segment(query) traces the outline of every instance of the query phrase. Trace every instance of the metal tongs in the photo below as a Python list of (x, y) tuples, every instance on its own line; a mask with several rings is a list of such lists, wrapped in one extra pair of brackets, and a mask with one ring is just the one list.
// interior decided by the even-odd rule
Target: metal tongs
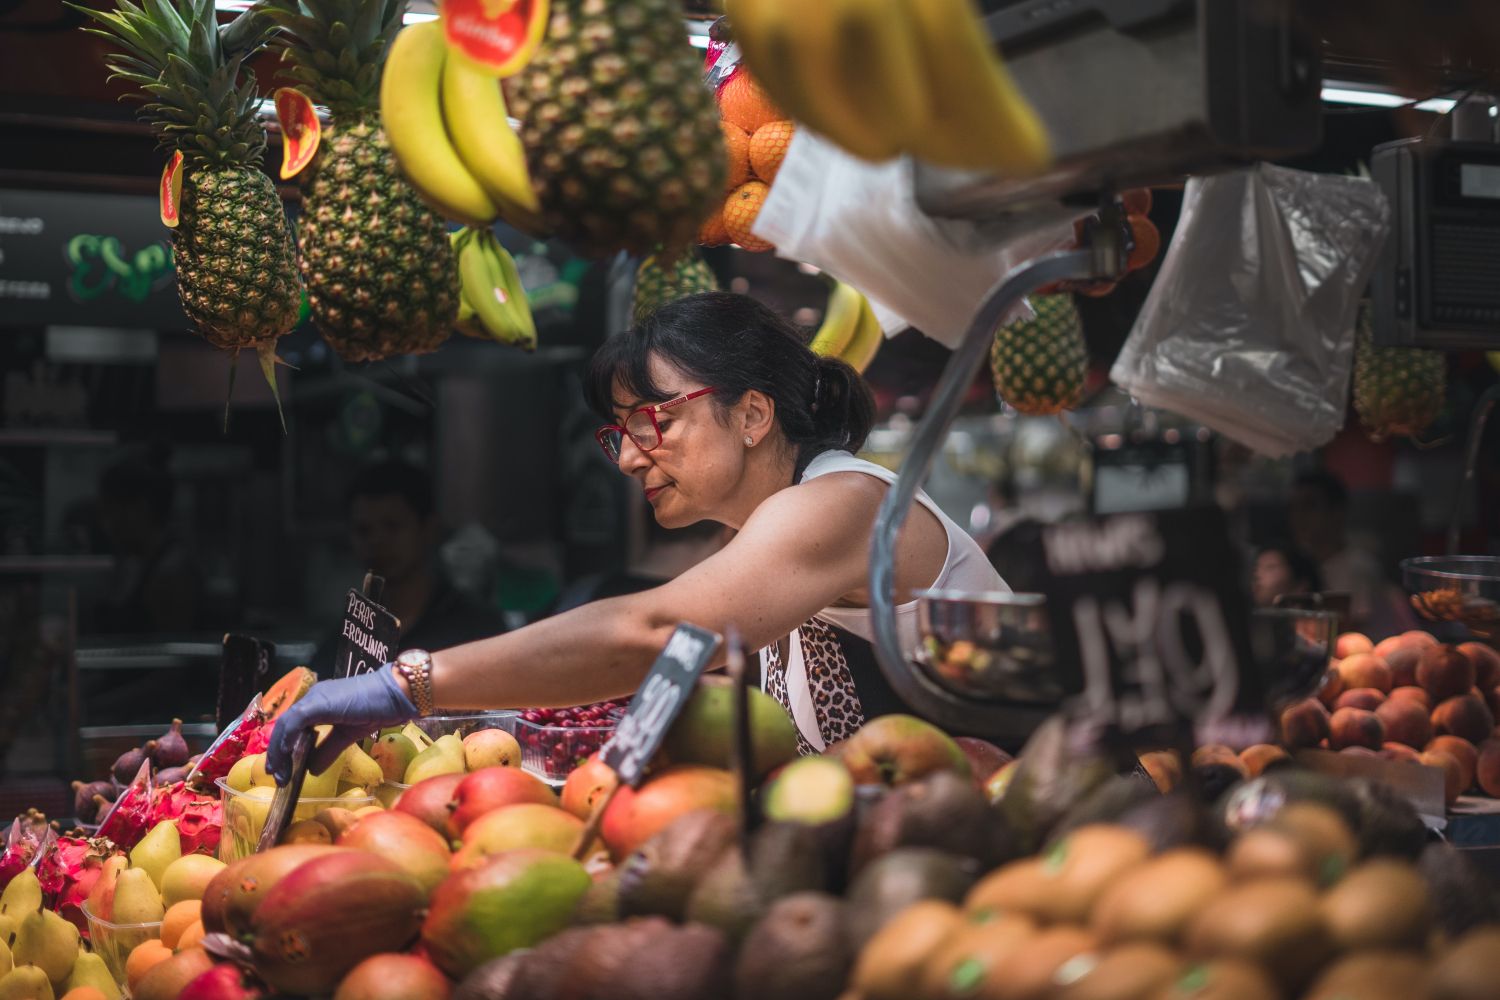
[(309, 728), (295, 733), (290, 742), (291, 771), (287, 783), (277, 787), (272, 800), (268, 815), (257, 845), (257, 852), (262, 852), (276, 845), (289, 825), (307, 773), (307, 761), (315, 739), (315, 732)]

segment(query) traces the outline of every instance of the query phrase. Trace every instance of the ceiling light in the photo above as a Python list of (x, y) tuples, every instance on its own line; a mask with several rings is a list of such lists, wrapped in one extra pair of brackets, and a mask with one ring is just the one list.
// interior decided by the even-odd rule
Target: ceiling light
[(1413, 102), (1413, 98), (1383, 90), (1372, 89), (1355, 84), (1329, 81), (1322, 88), (1322, 100), (1329, 103), (1393, 109), (1410, 105), (1417, 111), (1445, 114), (1452, 110), (1456, 101), (1450, 98), (1435, 98)]

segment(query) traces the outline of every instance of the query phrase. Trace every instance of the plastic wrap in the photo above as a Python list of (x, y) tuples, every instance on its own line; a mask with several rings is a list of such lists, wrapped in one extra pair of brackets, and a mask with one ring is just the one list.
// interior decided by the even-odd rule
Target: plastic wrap
[(1261, 165), (1248, 170), (1189, 181), (1179, 224), (1157, 279), (1110, 376), (1139, 400), (1199, 421), (1267, 456), (1278, 457), (1325, 444), (1344, 425), (1358, 304), (1389, 228), (1389, 208), (1381, 192), (1370, 181)]
[[(1071, 217), (1050, 213), (1033, 228), (1019, 227), (1014, 238), (999, 245), (982, 237), (973, 223), (933, 218), (921, 211), (915, 199), (911, 160), (903, 158), (876, 165), (860, 160), (804, 129), (798, 129), (752, 231), (776, 246), (779, 256), (816, 265), (859, 289), (869, 299), (888, 336), (911, 326), (951, 348), (956, 347), (990, 289), (1020, 261), (1074, 244)], [(1008, 321), (1030, 315), (1021, 307), (1006, 317)]]

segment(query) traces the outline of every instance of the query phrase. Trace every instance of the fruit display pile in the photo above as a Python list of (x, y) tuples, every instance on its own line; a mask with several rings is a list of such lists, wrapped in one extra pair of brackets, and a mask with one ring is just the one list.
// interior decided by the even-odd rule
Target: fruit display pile
[(752, 230), (795, 132), (795, 124), (780, 110), (746, 69), (738, 66), (715, 88), (728, 164), (723, 203), (703, 224), (698, 234), (698, 242), (706, 247), (732, 243), (750, 252), (767, 252), (775, 249), (774, 245), (754, 235)]

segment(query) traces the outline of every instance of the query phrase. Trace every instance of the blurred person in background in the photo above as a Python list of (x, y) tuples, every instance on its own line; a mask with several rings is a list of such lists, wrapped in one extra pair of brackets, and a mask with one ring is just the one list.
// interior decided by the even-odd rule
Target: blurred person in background
[(1297, 547), (1287, 543), (1277, 543), (1261, 548), (1256, 557), (1252, 572), (1251, 587), (1253, 601), (1257, 607), (1271, 607), (1282, 596), (1315, 593), (1324, 590), (1316, 561)]
[(116, 561), (113, 592), (97, 610), (91, 631), (106, 633), (167, 633), (191, 631), (200, 626), (199, 610), (203, 579), (189, 551), (171, 529), (171, 511), (176, 487), (162, 457), (154, 459), (130, 459), (108, 467), (101, 478), (95, 512), (98, 528)]
[[(347, 508), (352, 552), (359, 566), (385, 579), (378, 602), (402, 623), (398, 648), (445, 648), (506, 632), (503, 614), (455, 588), (439, 567), (440, 522), (435, 513), (431, 479), (425, 471), (407, 462), (387, 461), (366, 467), (357, 475), (348, 492)], [(333, 677), (338, 635), (329, 635), (320, 643), (314, 657), (315, 670), (323, 677)]]

